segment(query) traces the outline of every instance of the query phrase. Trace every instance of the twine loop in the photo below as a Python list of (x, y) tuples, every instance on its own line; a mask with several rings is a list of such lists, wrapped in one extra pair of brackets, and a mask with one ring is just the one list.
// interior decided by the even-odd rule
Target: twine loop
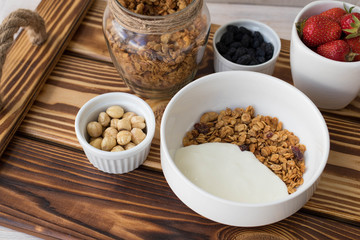
[(150, 16), (138, 14), (131, 11), (123, 6), (116, 0), (109, 0), (108, 4), (110, 11), (117, 20), (124, 28), (133, 32), (145, 34), (162, 34), (168, 32), (172, 32), (180, 30), (186, 28), (187, 24), (191, 24), (201, 10), (203, 6), (203, 0), (194, 0), (185, 8), (178, 12), (171, 14), (163, 16)]
[[(2, 74), (2, 69), (5, 62), (6, 56), (10, 49), (13, 43), (14, 39), (14, 34), (17, 33), (20, 27), (24, 27), (27, 31), (30, 41), (35, 45), (41, 45), (47, 38), (45, 23), (42, 17), (37, 13), (33, 11), (25, 9), (19, 9), (9, 14), (6, 18), (5, 18), (0, 26), (0, 81)], [(0, 110), (3, 106), (2, 97), (3, 93), (0, 91)]]

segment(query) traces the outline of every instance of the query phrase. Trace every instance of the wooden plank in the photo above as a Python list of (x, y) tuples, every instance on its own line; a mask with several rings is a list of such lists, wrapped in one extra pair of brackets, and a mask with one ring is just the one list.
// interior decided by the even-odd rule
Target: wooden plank
[(343, 223), (319, 216), (315, 216), (302, 210), (288, 218), (277, 223), (261, 227), (251, 228), (232, 227), (216, 223), (197, 214), (184, 205), (174, 194), (169, 187), (164, 177), (160, 172), (152, 171), (142, 168), (126, 174), (118, 175), (107, 174), (99, 171), (90, 164), (83, 153), (54, 144), (50, 144), (25, 137), (20, 135), (16, 135), (4, 154), (0, 166), (1, 170), (0, 189), (2, 196), (0, 200), (0, 224), (13, 227), (17, 229), (25, 229), (45, 238), (69, 239), (223, 239), (356, 239), (360, 234), (359, 226)]
[[(159, 125), (162, 112), (168, 100), (163, 101), (146, 99), (157, 115), (157, 130), (149, 156), (144, 165), (133, 173), (120, 176), (112, 176), (99, 172), (88, 162), (77, 141), (74, 130), (74, 119), (79, 108), (89, 99), (99, 94), (112, 91), (130, 92), (117, 73), (109, 58), (101, 27), (102, 12), (105, 5), (103, 1), (97, 1), (90, 10), (67, 49), (48, 78), (46, 83), (26, 117), (15, 141), (7, 150), (0, 166), (0, 188), (8, 197), (0, 202), (0, 222), (5, 219), (1, 224), (40, 233), (47, 237), (63, 238), (70, 236), (87, 239), (94, 238), (103, 239), (120, 237), (139, 238), (161, 237), (174, 235), (180, 238), (196, 238), (254, 236), (293, 238), (346, 238), (351, 239), (359, 233), (360, 219), (360, 149), (360, 98), (341, 111), (322, 111), (330, 131), (331, 149), (329, 160), (315, 194), (300, 212), (282, 222), (262, 228), (247, 229), (227, 227), (205, 220), (185, 207), (173, 194), (168, 187), (161, 173), (159, 150)], [(282, 48), (280, 57), (277, 63), (274, 75), (291, 83), (291, 77), (289, 57), (289, 41), (282, 39)], [(214, 32), (218, 26), (213, 24), (205, 57), (197, 77), (213, 72), (211, 43)], [(131, 226), (140, 224), (149, 224), (149, 233), (142, 229), (131, 230)], [(86, 220), (90, 217), (103, 219), (104, 225)], [(20, 199), (26, 199), (29, 207), (19, 206)], [(86, 209), (100, 209), (100, 215), (95, 214)], [(109, 214), (116, 219), (115, 223), (104, 216)], [(184, 229), (181, 224), (189, 225), (189, 230)], [(41, 213), (40, 219), (34, 217), (37, 212)], [(153, 195), (147, 193), (148, 189), (154, 190)], [(119, 221), (128, 227), (118, 226)], [(55, 200), (54, 193), (61, 198)], [(168, 219), (174, 220), (176, 223), (169, 223)]]
[(37, 96), (41, 88), (55, 65), (65, 49), (72, 36), (81, 22), (87, 10), (91, 6), (92, 0), (65, 0), (59, 1), (43, 0), (38, 6), (37, 11), (44, 19), (48, 35), (47, 41), (40, 47), (32, 46), (24, 32), (18, 38), (7, 56), (3, 71), (1, 82), (1, 91), (5, 92), (3, 100), (5, 104), (4, 108), (0, 112), (0, 156), (5, 149), (10, 140)]
[[(19, 131), (27, 136), (81, 150), (74, 131), (74, 119), (79, 108), (87, 101), (98, 94), (115, 91), (131, 92), (120, 78), (109, 57), (103, 35), (101, 25), (102, 12), (105, 6), (104, 1), (97, 1), (90, 10), (66, 51), (59, 61), (21, 127)], [(323, 215), (330, 215), (343, 221), (359, 224), (360, 220), (360, 204), (359, 173), (360, 169), (356, 168), (360, 163), (359, 157), (360, 135), (360, 99), (358, 98), (350, 105), (341, 111), (322, 111), (329, 128), (331, 141), (331, 150), (328, 164), (314, 196), (307, 204), (304, 209), (313, 213)], [(168, 100), (155, 100), (145, 99), (152, 107), (157, 117), (157, 131), (148, 157), (143, 166), (154, 170), (161, 171), (159, 147), (160, 143), (159, 128), (162, 113)], [(282, 49), (273, 75), (292, 84), (290, 66), (290, 45), (288, 40), (282, 40)], [(197, 77), (205, 75), (213, 72), (212, 61), (212, 37), (219, 25), (212, 25), (209, 42)], [(345, 202), (344, 199), (353, 199)]]

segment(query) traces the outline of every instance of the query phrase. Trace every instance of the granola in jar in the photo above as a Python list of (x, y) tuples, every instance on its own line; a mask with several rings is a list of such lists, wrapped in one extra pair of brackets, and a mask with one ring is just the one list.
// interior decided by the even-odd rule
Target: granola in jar
[(210, 26), (209, 14), (203, 0), (109, 0), (104, 16), (104, 23), (103, 30), (110, 54), (115, 66), (128, 87), (136, 93), (144, 97), (153, 98), (167, 98), (172, 96), (181, 88), (194, 79), (199, 64), (203, 56), (208, 37)]

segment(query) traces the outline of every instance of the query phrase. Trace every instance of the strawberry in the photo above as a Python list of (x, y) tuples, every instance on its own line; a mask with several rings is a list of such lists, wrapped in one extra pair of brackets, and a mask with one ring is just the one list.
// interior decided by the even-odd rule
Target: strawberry
[(329, 42), (321, 45), (317, 48), (316, 52), (321, 55), (325, 57), (333, 60), (345, 62), (352, 61), (354, 57), (354, 54), (352, 53), (350, 48), (346, 41), (342, 40), (334, 40), (336, 41)]
[(325, 43), (340, 39), (342, 31), (340, 25), (336, 22), (327, 17), (319, 15), (314, 15), (307, 19), (305, 23), (301, 23), (302, 28), (303, 29), (299, 31), (302, 33), (302, 39), (305, 45), (309, 47), (315, 47)]
[(341, 17), (347, 13), (344, 9), (340, 8), (332, 8), (330, 9), (325, 11), (320, 14), (320, 15), (328, 17), (337, 22), (340, 23), (340, 21)]
[(347, 38), (351, 38), (355, 37), (360, 36), (360, 13), (348, 13), (341, 17), (340, 24), (342, 29), (347, 36), (348, 34)]
[(344, 40), (349, 44), (347, 45), (349, 45), (352, 52), (357, 54), (354, 59), (354, 61), (360, 61), (360, 36), (357, 37)]

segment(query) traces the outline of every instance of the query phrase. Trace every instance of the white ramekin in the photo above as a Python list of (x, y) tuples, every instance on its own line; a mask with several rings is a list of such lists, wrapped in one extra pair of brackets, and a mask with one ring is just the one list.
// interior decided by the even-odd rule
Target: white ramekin
[[(155, 119), (154, 114), (150, 106), (142, 99), (132, 94), (117, 92), (108, 93), (97, 96), (90, 100), (82, 106), (77, 115), (75, 121), (75, 129), (77, 138), (90, 162), (98, 169), (104, 172), (118, 174), (125, 173), (133, 170), (140, 166), (146, 159), (150, 150), (151, 144), (155, 131)], [(131, 111), (145, 118), (146, 126), (146, 138), (139, 144), (135, 147), (121, 152), (109, 152), (97, 149), (89, 144), (88, 141), (89, 137), (86, 130), (87, 123), (97, 119), (98, 114), (113, 105), (119, 105), (123, 107), (126, 112)]]

